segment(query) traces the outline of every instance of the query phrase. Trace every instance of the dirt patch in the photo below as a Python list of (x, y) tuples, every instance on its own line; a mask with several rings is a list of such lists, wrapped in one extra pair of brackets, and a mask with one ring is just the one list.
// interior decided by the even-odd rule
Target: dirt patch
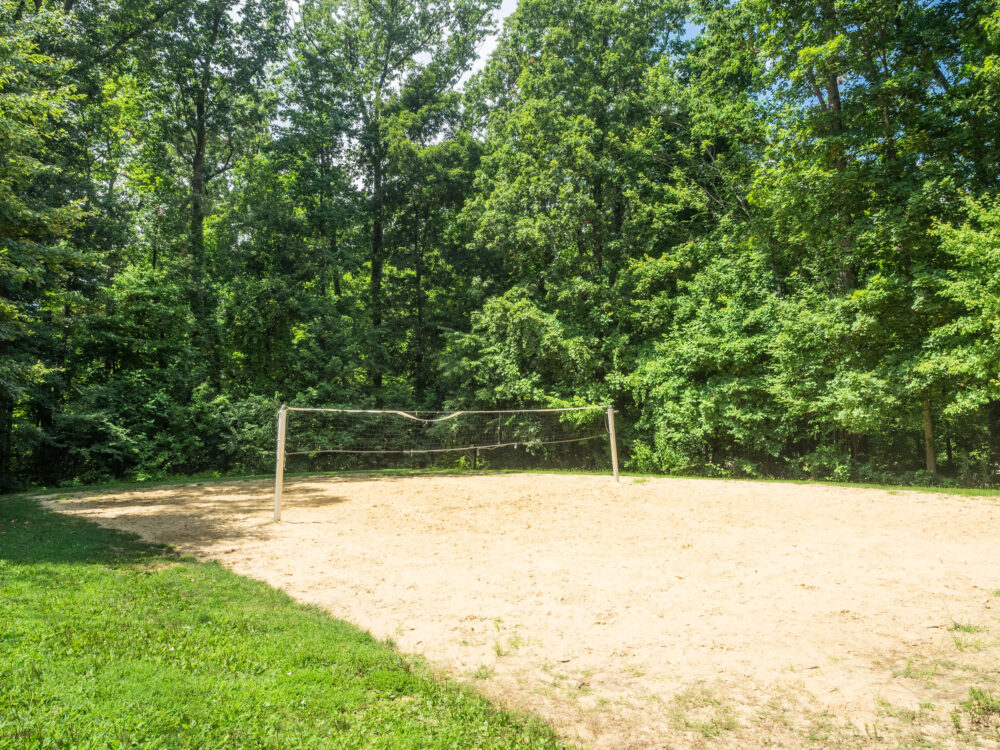
[(994, 499), (806, 485), (678, 479), (612, 480), (607, 477), (556, 475), (425, 475), (296, 479), (287, 483), (283, 523), (271, 523), (272, 489), (268, 482), (204, 483), (62, 499), (49, 505), (225, 565), (241, 574), (262, 579), (429, 660), (433, 665), (472, 683), (504, 705), (539, 712), (571, 740), (596, 748), (871, 746), (996, 746), (1000, 736), (967, 705), (972, 687), (1000, 694), (1000, 543), (1000, 504)]

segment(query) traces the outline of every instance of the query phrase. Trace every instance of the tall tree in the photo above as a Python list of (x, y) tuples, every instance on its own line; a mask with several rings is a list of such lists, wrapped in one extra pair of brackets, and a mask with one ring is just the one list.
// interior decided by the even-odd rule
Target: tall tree
[[(691, 179), (701, 159), (691, 140), (690, 115), (682, 98), (659, 97), (654, 91), (680, 91), (663, 83), (678, 74), (674, 64), (684, 46), (682, 7), (675, 2), (650, 0), (631, 2), (525, 0), (507, 22), (496, 51), (471, 91), (472, 111), (482, 114), (485, 144), (475, 193), (462, 217), (475, 229), (470, 249), (500, 262), (489, 293), (502, 296), (485, 304), (470, 336), (454, 342), (447, 367), (451, 374), (467, 371), (466, 387), (479, 398), (501, 403), (542, 402), (547, 398), (605, 400), (622, 389), (619, 367), (631, 358), (635, 331), (622, 313), (633, 293), (632, 265), (645, 256), (669, 255), (713, 221), (705, 209), (706, 198)], [(573, 366), (552, 366), (568, 357)], [(556, 378), (534, 372), (538, 366)], [(662, 79), (653, 74), (662, 65)]]
[(470, 207), (477, 222), (477, 241), (502, 255), (513, 278), (540, 288), (575, 274), (611, 287), (630, 259), (671, 246), (683, 235), (678, 218), (690, 209), (690, 199), (670, 172), (685, 162), (682, 115), (672, 103), (652, 105), (647, 94), (651, 69), (680, 41), (682, 18), (678, 5), (660, 0), (617, 3), (593, 0), (582, 2), (525, 0), (507, 23), (496, 52), (476, 85), (476, 94), (487, 111), (486, 148), (476, 203)]
[[(496, 0), (434, 0), (428, 3), (411, 0), (309, 0), (303, 4), (298, 28), (300, 64), (318, 64), (342, 71), (345, 136), (347, 140), (349, 175), (363, 192), (364, 257), (367, 262), (369, 285), (368, 309), (373, 333), (367, 365), (376, 399), (381, 399), (384, 375), (388, 365), (387, 340), (383, 329), (385, 300), (383, 290), (387, 257), (386, 232), (393, 210), (394, 185), (401, 177), (392, 160), (393, 138), (409, 138), (414, 129), (393, 125), (423, 110), (452, 91), (475, 57), (476, 45), (487, 32), (491, 10), (498, 6)], [(447, 135), (441, 122), (437, 127), (419, 127), (419, 137), (431, 140)]]
[(0, 115), (0, 271), (0, 478), (2, 486), (12, 480), (12, 439), (15, 406), (30, 385), (38, 381), (55, 364), (47, 357), (51, 309), (58, 308), (70, 270), (84, 259), (64, 241), (84, 213), (80, 199), (64, 181), (53, 155), (55, 142), (64, 135), (62, 127), (75, 92), (67, 74), (70, 63), (39, 52), (40, 40), (66, 39), (72, 32), (64, 15), (40, 9), (26, 19), (18, 2), (3, 0), (0, 4)]
[[(918, 426), (924, 436), (925, 469), (936, 470), (934, 417), (941, 394), (940, 384), (926, 380), (918, 366), (921, 343), (946, 312), (927, 293), (946, 261), (931, 230), (935, 221), (955, 215), (955, 185), (968, 185), (985, 160), (967, 161), (957, 155), (974, 151), (964, 125), (976, 125), (975, 111), (959, 105), (955, 92), (968, 82), (960, 42), (977, 23), (960, 2), (782, 3), (755, 0), (739, 4), (745, 23), (734, 28), (729, 4), (705, 4), (706, 35), (751, 54), (755, 81), (747, 93), (768, 110), (767, 148), (754, 178), (750, 199), (767, 218), (771, 230), (764, 235), (787, 282), (785, 302), (790, 350), (776, 352), (776, 394), (792, 408), (812, 404), (804, 415), (814, 436), (840, 434), (853, 445), (862, 445), (871, 426), (895, 419)], [(837, 341), (809, 352), (798, 347), (817, 333), (818, 325)], [(802, 379), (802, 368), (816, 372), (817, 378)]]
[(169, 143), (189, 186), (184, 204), (188, 219), (186, 243), (191, 303), (197, 324), (197, 336), (201, 352), (214, 357), (215, 335), (206, 283), (205, 219), (208, 214), (209, 189), (213, 182), (231, 170), (239, 156), (250, 149), (269, 119), (267, 78), (268, 65), (279, 57), (286, 12), (284, 0), (198, 0), (177, 16), (177, 22), (162, 29), (155, 40), (153, 55), (143, 62), (144, 79), (156, 108), (153, 115), (165, 141)]

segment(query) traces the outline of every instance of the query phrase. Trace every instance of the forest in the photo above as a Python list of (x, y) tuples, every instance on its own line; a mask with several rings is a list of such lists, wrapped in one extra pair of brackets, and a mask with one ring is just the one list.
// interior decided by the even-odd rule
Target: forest
[[(623, 466), (636, 472), (983, 486), (1000, 484), (1000, 11), (988, 0), (526, 0), (503, 20), (490, 0), (0, 0), (0, 487), (5, 488), (190, 474), (273, 472), (278, 405), (427, 409), (560, 407), (611, 403), (618, 411)], [(477, 63), (491, 34), (496, 47)]]

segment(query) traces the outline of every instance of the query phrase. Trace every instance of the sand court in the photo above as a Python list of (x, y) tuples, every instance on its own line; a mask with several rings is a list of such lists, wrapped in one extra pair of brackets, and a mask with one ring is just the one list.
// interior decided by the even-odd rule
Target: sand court
[(205, 482), (114, 493), (85, 494), (49, 501), (51, 506), (227, 566), (238, 573), (266, 581), (396, 644), (508, 706), (538, 712), (571, 741), (596, 748), (898, 746), (903, 740), (959, 747), (989, 739), (989, 728), (955, 725), (951, 715), (969, 696), (970, 686), (1000, 691), (1000, 505), (996, 498), (781, 483), (672, 479), (539, 474), (320, 475), (286, 481), (282, 524), (272, 523), (273, 486), (268, 482)]

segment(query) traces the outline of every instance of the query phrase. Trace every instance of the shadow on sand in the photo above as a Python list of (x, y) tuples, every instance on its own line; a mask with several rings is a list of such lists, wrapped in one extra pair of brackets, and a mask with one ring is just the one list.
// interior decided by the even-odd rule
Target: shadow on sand
[[(274, 485), (271, 479), (199, 481), (189, 483), (98, 489), (87, 491), (59, 491), (29, 496), (0, 497), (0, 558), (19, 563), (44, 562), (86, 562), (121, 564), (169, 553), (171, 545), (180, 545), (197, 555), (219, 545), (267, 538), (274, 533), (272, 512)], [(336, 518), (320, 520), (294, 517), (296, 512), (332, 506), (349, 501), (347, 496), (336, 493), (337, 486), (363, 482), (394, 483), (423, 476), (443, 480), (485, 476), (495, 472), (400, 471), (391, 473), (369, 472), (303, 475), (285, 478), (284, 525), (337, 524)], [(101, 516), (101, 525), (75, 516)], [(15, 529), (22, 541), (14, 544), (12, 539)], [(130, 531), (114, 530), (120, 526)]]

